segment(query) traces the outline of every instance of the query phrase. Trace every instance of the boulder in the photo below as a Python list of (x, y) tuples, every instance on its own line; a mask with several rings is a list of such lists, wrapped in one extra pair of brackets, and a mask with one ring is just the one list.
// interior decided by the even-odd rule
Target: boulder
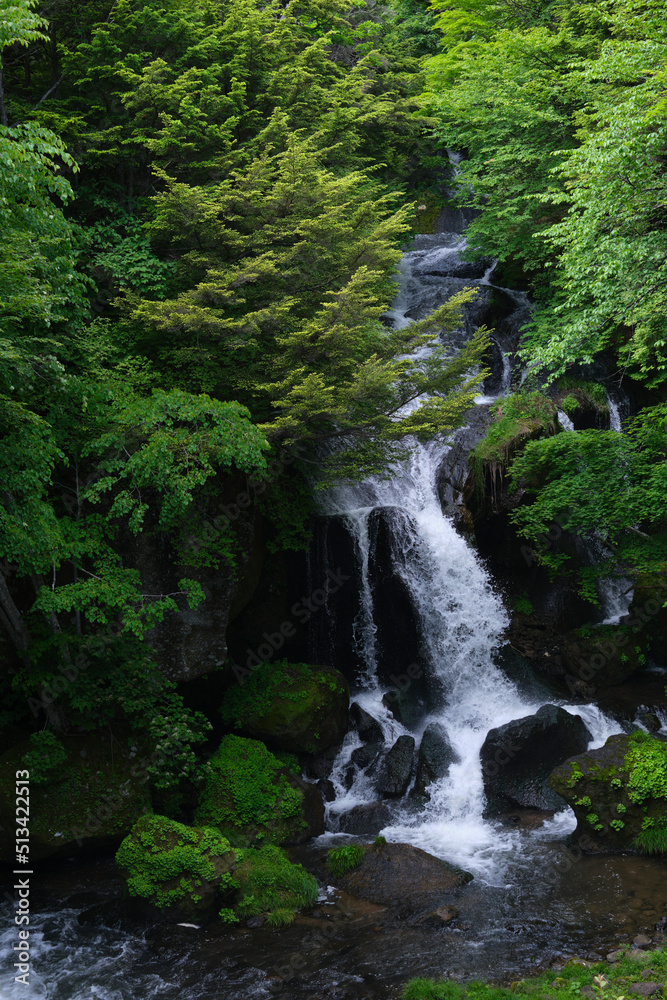
[(581, 719), (554, 705), (545, 705), (534, 714), (489, 731), (481, 750), (482, 771), (487, 802), (485, 816), (496, 816), (518, 807), (557, 810), (565, 807), (564, 799), (549, 785), (549, 776), (554, 767), (568, 757), (585, 750), (592, 736)]
[(642, 651), (645, 645), (643, 638), (632, 628), (625, 625), (605, 626), (603, 634), (588, 638), (572, 637), (566, 640), (562, 648), (561, 657), (570, 678), (581, 681), (595, 689), (620, 684), (642, 668), (645, 663), (645, 656)]
[(332, 668), (297, 664), (288, 664), (283, 661), (263, 665), (240, 684), (232, 686), (226, 693), (222, 708), (223, 721), (275, 749), (316, 755), (342, 741), (347, 729), (349, 694), (347, 683), (342, 675)]
[(340, 832), (356, 835), (376, 835), (391, 822), (391, 813), (389, 807), (384, 802), (375, 802), (357, 806), (339, 817), (338, 827)]
[(667, 742), (642, 732), (610, 736), (603, 747), (571, 758), (554, 770), (550, 778), (551, 788), (574, 809), (578, 827), (572, 837), (575, 843), (584, 853), (605, 853), (628, 852), (667, 853), (667, 752)]
[(375, 742), (373, 743), (367, 743), (353, 751), (350, 759), (352, 764), (356, 765), (360, 770), (364, 770), (374, 763), (384, 748), (384, 742)]
[(448, 900), (453, 892), (472, 880), (472, 875), (445, 862), (412, 845), (388, 843), (379, 848), (369, 845), (364, 847), (364, 857), (360, 865), (335, 878), (336, 887), (364, 900), (380, 905), (399, 906), (404, 910), (413, 911), (435, 908)]
[(210, 828), (191, 828), (162, 816), (146, 815), (136, 822), (131, 832), (123, 841), (116, 855), (116, 861), (126, 880), (129, 895), (140, 899), (154, 908), (173, 917), (186, 919), (200, 916), (220, 907), (223, 896), (231, 891), (232, 875), (236, 866), (236, 856), (229, 843), (218, 831)]
[[(59, 753), (56, 766), (45, 766), (41, 773), (29, 757), (35, 753), (35, 743), (25, 739), (0, 757), (0, 860), (15, 862), (16, 773), (30, 764), (30, 857), (32, 861), (78, 854), (82, 851), (114, 851), (141, 815), (151, 809), (147, 768), (155, 759), (142, 749), (132, 736), (117, 731), (112, 742), (111, 733), (99, 732), (63, 737), (57, 742)], [(51, 750), (52, 761), (56, 759)]]
[(446, 731), (440, 723), (430, 723), (426, 728), (423, 734), (418, 754), (415, 785), (413, 791), (413, 795), (428, 796), (427, 787), (433, 782), (444, 776), (452, 763), (458, 759), (448, 739)]
[(396, 742), (383, 758), (378, 768), (378, 774), (376, 782), (377, 791), (383, 796), (400, 797), (406, 793), (411, 777), (415, 746), (415, 741), (413, 737), (403, 734)]
[(365, 742), (382, 742), (384, 737), (381, 725), (378, 721), (361, 707), (357, 702), (353, 702), (350, 707), (349, 714), (350, 727), (356, 730), (361, 740)]
[(208, 763), (208, 777), (195, 814), (196, 825), (216, 827), (235, 846), (253, 846), (264, 843), (287, 844), (300, 843), (324, 831), (322, 798), (317, 786), (302, 779), (294, 762), (280, 760), (260, 742), (228, 734)]

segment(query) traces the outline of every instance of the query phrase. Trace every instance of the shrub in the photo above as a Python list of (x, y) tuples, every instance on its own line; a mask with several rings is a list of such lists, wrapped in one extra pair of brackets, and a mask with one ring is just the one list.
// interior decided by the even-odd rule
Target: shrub
[(238, 853), (238, 865), (235, 875), (235, 882), (239, 889), (239, 897), (234, 910), (241, 916), (267, 915), (270, 926), (280, 926), (293, 922), (296, 910), (313, 905), (317, 898), (318, 888), (315, 879), (301, 865), (291, 863), (284, 851), (274, 845), (266, 845), (259, 850), (249, 849)]

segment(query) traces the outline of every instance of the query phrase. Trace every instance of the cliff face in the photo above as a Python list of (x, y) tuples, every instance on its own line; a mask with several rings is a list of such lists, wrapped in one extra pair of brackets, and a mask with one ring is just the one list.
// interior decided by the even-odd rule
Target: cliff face
[(164, 532), (147, 533), (123, 540), (123, 554), (140, 572), (145, 592), (158, 594), (179, 592), (179, 580), (185, 577), (198, 580), (206, 599), (194, 609), (189, 608), (183, 597), (176, 597), (180, 612), (170, 614), (148, 634), (159, 667), (170, 680), (177, 682), (194, 680), (222, 665), (228, 657), (226, 631), (230, 622), (241, 613), (251, 599), (259, 581), (264, 557), (264, 545), (261, 516), (253, 505), (241, 509), (235, 500), (244, 492), (243, 476), (219, 477), (214, 503), (200, 515), (204, 524), (209, 526), (203, 537), (214, 542), (217, 525), (224, 525), (227, 519), (224, 511), (231, 513), (230, 523), (234, 534), (234, 567), (223, 562), (217, 567), (195, 567), (183, 565), (173, 544)]

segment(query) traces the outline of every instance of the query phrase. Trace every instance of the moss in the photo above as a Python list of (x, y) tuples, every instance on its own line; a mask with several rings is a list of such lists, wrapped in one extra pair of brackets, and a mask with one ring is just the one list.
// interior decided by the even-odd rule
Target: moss
[(365, 852), (362, 846), (355, 844), (348, 844), (337, 848), (330, 850), (327, 857), (329, 869), (333, 876), (338, 877), (343, 875), (348, 871), (358, 867), (363, 861)]
[(13, 832), (15, 810), (14, 783), (16, 771), (24, 768), (26, 758), (38, 764), (38, 774), (47, 779), (31, 785), (30, 812), (31, 856), (35, 861), (83, 846), (116, 848), (138, 818), (151, 808), (144, 757), (141, 747), (119, 728), (114, 732), (113, 747), (109, 734), (99, 732), (74, 736), (65, 736), (55, 742), (64, 750), (65, 758), (58, 756), (58, 768), (43, 770), (44, 743), (40, 748), (31, 740), (16, 745), (0, 757), (0, 825), (4, 832), (0, 837), (1, 857), (14, 858), (13, 841), (6, 833)]
[(265, 841), (279, 843), (292, 838), (294, 834), (307, 826), (302, 815), (303, 793), (291, 786), (285, 773), (283, 763), (260, 742), (229, 734), (223, 740), (218, 750), (209, 761), (209, 776), (194, 818), (196, 823), (214, 826), (222, 831), (234, 845), (247, 846)]
[(301, 663), (291, 664), (284, 661), (265, 664), (245, 680), (243, 684), (233, 686), (226, 694), (222, 709), (223, 722), (283, 750), (316, 754), (343, 737), (345, 731), (349, 701), (349, 692), (344, 678), (337, 671)]
[[(638, 963), (624, 956), (612, 966), (604, 961), (587, 967), (578, 960), (573, 960), (559, 970), (549, 970), (535, 977), (519, 980), (507, 986), (500, 986), (488, 983), (476, 982), (462, 984), (447, 980), (413, 979), (404, 988), (402, 994), (403, 1000), (486, 1000), (516, 1000), (516, 996), (533, 998), (537, 1000), (572, 1000), (573, 995), (583, 994), (612, 998), (627, 994), (628, 984), (638, 980)], [(667, 953), (664, 949), (646, 953), (646, 961), (650, 963), (653, 978), (659, 982), (664, 980), (667, 973)]]
[(205, 904), (215, 888), (225, 891), (231, 887), (235, 856), (228, 841), (217, 830), (210, 828), (191, 828), (162, 816), (143, 816), (122, 843), (116, 855), (116, 863), (125, 871), (129, 894), (146, 900), (161, 909), (178, 906), (196, 910), (200, 904)]
[(556, 406), (549, 398), (539, 393), (519, 393), (497, 401), (491, 409), (494, 421), (484, 437), (470, 454), (469, 463), (476, 479), (478, 490), (483, 488), (485, 473), (490, 473), (494, 486), (498, 474), (502, 477), (512, 459), (529, 441), (540, 437), (553, 435), (559, 432)]
[[(667, 743), (657, 740), (642, 732), (631, 734), (629, 750), (624, 758), (628, 774), (627, 782), (628, 796), (633, 804), (641, 806), (646, 802), (667, 799)], [(664, 815), (647, 817), (643, 820), (641, 829), (635, 840), (636, 846), (645, 853), (667, 853), (667, 807)]]
[(318, 890), (316, 880), (301, 865), (291, 863), (284, 851), (274, 845), (267, 845), (258, 850), (251, 849), (239, 852), (235, 882), (239, 890), (239, 896), (235, 906), (236, 913), (241, 916), (266, 915), (271, 926), (280, 926), (292, 922), (297, 910), (314, 904), (317, 898)]

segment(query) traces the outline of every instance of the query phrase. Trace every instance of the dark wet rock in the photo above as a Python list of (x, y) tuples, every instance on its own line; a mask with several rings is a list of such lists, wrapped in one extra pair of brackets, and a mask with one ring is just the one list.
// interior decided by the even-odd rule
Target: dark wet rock
[(364, 847), (364, 858), (360, 865), (335, 880), (337, 887), (361, 899), (381, 905), (400, 907), (403, 911), (414, 911), (443, 904), (451, 894), (472, 879), (472, 875), (434, 857), (423, 850), (407, 844), (387, 844), (378, 849), (373, 845)]
[(335, 801), (336, 795), (335, 789), (333, 783), (328, 779), (321, 779), (316, 783), (325, 802), (330, 802)]
[(458, 917), (460, 912), (457, 907), (451, 905), (449, 906), (443, 906), (436, 909), (435, 914), (444, 924), (448, 924)]
[(411, 778), (415, 747), (415, 741), (413, 737), (403, 734), (386, 754), (379, 765), (376, 786), (379, 793), (384, 796), (399, 797), (406, 793)]
[[(663, 741), (643, 733), (611, 735), (603, 747), (572, 757), (553, 771), (550, 778), (551, 787), (564, 798), (574, 811), (577, 819), (577, 828), (571, 839), (585, 853), (613, 853), (646, 850), (656, 853), (664, 852), (667, 845), (663, 831), (667, 825), (667, 800), (649, 795), (636, 803), (636, 788), (629, 784), (632, 774), (630, 752), (655, 769), (655, 754), (663, 758), (663, 747), (667, 750)], [(667, 753), (663, 759), (667, 762)]]
[(457, 756), (451, 746), (446, 731), (442, 725), (436, 722), (428, 725), (424, 732), (419, 749), (415, 785), (413, 795), (428, 796), (427, 788), (431, 783), (443, 777), (447, 772), (451, 764), (457, 760)]
[(662, 727), (662, 723), (656, 714), (651, 712), (644, 712), (638, 715), (638, 720), (645, 728), (650, 733), (658, 733)]
[[(399, 723), (409, 729), (416, 729), (428, 710), (428, 703), (426, 699), (421, 697), (414, 687), (406, 686), (403, 690), (389, 690), (383, 697), (383, 704), (392, 714)], [(415, 664), (410, 666), (408, 670), (415, 673), (421, 669)]]
[(391, 813), (387, 805), (381, 801), (357, 806), (339, 817), (339, 828), (340, 832), (357, 835), (376, 835), (391, 822)]
[(314, 757), (309, 754), (304, 754), (300, 755), (300, 761), (304, 775), (311, 779), (327, 779), (330, 775), (336, 758), (340, 750), (340, 745), (335, 745), (328, 748), (322, 753)]
[(568, 757), (585, 750), (592, 736), (580, 717), (574, 716), (557, 706), (545, 705), (534, 715), (510, 722), (489, 732), (481, 750), (482, 769), (487, 803), (485, 815), (494, 816), (517, 807), (557, 810), (564, 807), (563, 800), (549, 783), (549, 776), (554, 767)]
[(383, 736), (382, 727), (378, 721), (361, 707), (357, 702), (353, 702), (350, 706), (349, 715), (350, 728), (355, 729), (362, 741), (374, 743), (383, 741)]
[(302, 793), (301, 809), (302, 821), (306, 826), (294, 831), (285, 839), (284, 844), (299, 844), (311, 838), (319, 836), (325, 832), (325, 812), (323, 796), (318, 783), (312, 783), (289, 771), (285, 771), (285, 776), (291, 787)]
[(496, 817), (503, 825), (527, 828), (536, 828), (543, 825), (548, 820), (554, 817), (554, 810), (524, 809), (518, 809), (508, 813), (501, 813)]
[(384, 742), (376, 742), (374, 743), (367, 743), (353, 751), (350, 759), (352, 764), (356, 765), (360, 770), (364, 770), (374, 763), (384, 748)]
[(417, 545), (415, 525), (411, 517), (402, 509), (391, 507), (376, 508), (369, 516), (368, 528), (370, 545), (368, 574), (373, 600), (378, 679), (384, 684), (400, 693), (400, 701), (404, 714), (411, 712), (415, 718), (421, 718), (426, 711), (429, 694), (429, 688), (426, 664), (419, 652), (422, 644), (420, 619), (409, 588), (400, 572), (404, 559), (405, 546), (412, 541)]

